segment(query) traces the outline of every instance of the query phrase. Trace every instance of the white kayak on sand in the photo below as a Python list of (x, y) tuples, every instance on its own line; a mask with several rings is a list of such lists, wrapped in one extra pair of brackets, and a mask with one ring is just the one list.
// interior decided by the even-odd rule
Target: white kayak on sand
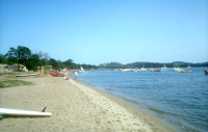
[(46, 107), (41, 111), (43, 112), (35, 111), (24, 110), (16, 109), (0, 108), (0, 116), (13, 116), (28, 117), (48, 117), (52, 115), (52, 113), (48, 112), (44, 112), (46, 108)]
[(24, 77), (35, 76), (39, 76), (41, 74), (38, 73), (36, 74), (24, 74), (16, 75), (16, 77)]

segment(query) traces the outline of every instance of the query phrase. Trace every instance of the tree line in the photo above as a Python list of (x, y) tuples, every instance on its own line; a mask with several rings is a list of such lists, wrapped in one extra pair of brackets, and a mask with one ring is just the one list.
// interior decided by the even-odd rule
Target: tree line
[(50, 57), (45, 53), (40, 52), (38, 53), (33, 53), (28, 47), (22, 46), (17, 46), (16, 48), (12, 47), (8, 50), (6, 54), (0, 54), (0, 63), (2, 64), (6, 64), (10, 65), (15, 64), (21, 64), (25, 66), (28, 70), (31, 70), (36, 71), (40, 65), (41, 66), (51, 65), (53, 69), (58, 70), (65, 68), (76, 69), (80, 69), (78, 68), (82, 67), (85, 69), (89, 69), (96, 68), (96, 66), (95, 65), (83, 64), (78, 64), (74, 62), (73, 61), (72, 59), (68, 59), (64, 61), (58, 60), (55, 59)]

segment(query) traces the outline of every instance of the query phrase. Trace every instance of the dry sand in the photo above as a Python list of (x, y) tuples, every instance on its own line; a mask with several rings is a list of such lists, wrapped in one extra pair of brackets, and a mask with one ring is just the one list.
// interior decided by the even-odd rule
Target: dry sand
[(73, 80), (64, 80), (63, 78), (43, 77), (38, 78), (31, 78), (23, 79), (30, 81), (35, 85), (25, 86), (20, 86), (12, 88), (8, 88), (0, 89), (0, 106), (2, 107), (35, 110), (39, 111), (43, 106), (47, 105), (48, 107), (47, 111), (54, 113), (51, 117), (47, 118), (3, 118), (0, 122), (0, 131), (5, 132), (65, 132), (63, 131), (70, 132), (142, 132), (165, 131), (169, 131), (168, 129), (160, 128), (155, 129), (155, 126), (147, 122), (141, 117), (137, 116), (121, 105), (117, 102), (105, 96), (101, 93), (87, 86), (81, 84)]

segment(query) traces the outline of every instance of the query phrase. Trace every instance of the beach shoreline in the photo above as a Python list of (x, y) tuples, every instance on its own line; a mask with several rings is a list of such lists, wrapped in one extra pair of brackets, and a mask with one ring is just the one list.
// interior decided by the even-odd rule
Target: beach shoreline
[(116, 102), (117, 103), (122, 107), (123, 107), (129, 112), (141, 119), (146, 123), (148, 123), (153, 130), (155, 132), (176, 132), (177, 130), (175, 127), (168, 123), (163, 120), (162, 120), (144, 106), (141, 104), (136, 104), (133, 102), (122, 97), (117, 95), (113, 95), (113, 94), (109, 92), (87, 83), (76, 79), (73, 79), (73, 81), (74, 81), (80, 85), (84, 85), (86, 87), (94, 90), (99, 93), (108, 98), (112, 101)]
[[(109, 132), (122, 131), (126, 132), (131, 131), (139, 132), (137, 131), (146, 132), (165, 132), (169, 131), (172, 132), (173, 130), (164, 127), (154, 119), (147, 116), (143, 113), (138, 114), (133, 107), (129, 107), (130, 104), (118, 98), (102, 92), (71, 79), (65, 81), (63, 78), (43, 77), (36, 78), (28, 78), (22, 79), (31, 82), (35, 85), (25, 86), (21, 86), (10, 88), (0, 89), (0, 103), (1, 107), (17, 108), (21, 109), (40, 110), (44, 106), (48, 107), (48, 111), (53, 113), (52, 117), (46, 118), (3, 118), (0, 122), (0, 126), (1, 130), (5, 132), (18, 131), (24, 132), (33, 131), (49, 131), (53, 132), (62, 131), (75, 131), (73, 132), (84, 131)], [(147, 120), (155, 120), (152, 122)]]

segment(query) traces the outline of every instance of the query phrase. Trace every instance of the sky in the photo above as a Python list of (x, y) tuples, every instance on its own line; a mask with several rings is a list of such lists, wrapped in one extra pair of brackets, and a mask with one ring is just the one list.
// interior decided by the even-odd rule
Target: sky
[(10, 47), (15, 47), (18, 45), (28, 46), (35, 54), (41, 51), (47, 53), (51, 57), (61, 60), (65, 60), (70, 58), (79, 63), (98, 64), (108, 62), (117, 62), (126, 63), (138, 61), (159, 62), (185, 61), (192, 62), (201, 62), (208, 61), (208, 0), (0, 0), (0, 53), (6, 53)]

